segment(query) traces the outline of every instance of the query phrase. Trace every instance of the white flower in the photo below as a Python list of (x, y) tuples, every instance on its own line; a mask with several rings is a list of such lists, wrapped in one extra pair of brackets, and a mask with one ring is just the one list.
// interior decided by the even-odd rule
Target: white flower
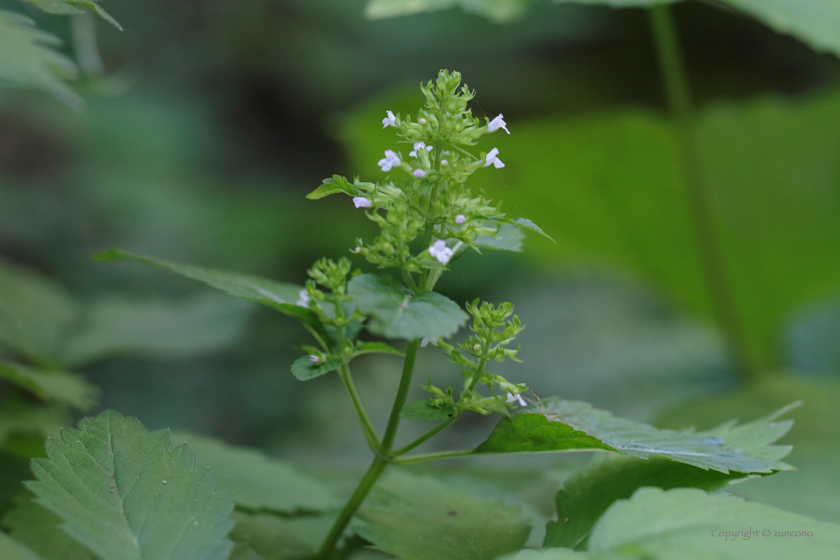
[(527, 404), (522, 397), (518, 394), (513, 394), (508, 391), (506, 402), (511, 403), (518, 401), (521, 407), (526, 407)]
[(465, 215), (461, 214), (457, 216), (455, 220), (455, 223), (460, 224), (464, 223), (466, 220), (466, 219)]
[(485, 167), (493, 164), (497, 169), (505, 167), (505, 165), (502, 161), (497, 158), (499, 152), (498, 148), (493, 148), (486, 156)]
[(364, 197), (354, 197), (353, 202), (356, 208), (365, 207), (371, 207), (372, 203), (368, 198)]
[(355, 253), (361, 253), (362, 249), (360, 246), (358, 246), (353, 249), (354, 254)]
[(398, 155), (394, 151), (390, 150), (385, 150), (385, 158), (379, 160), (378, 164), (383, 172), (390, 171), (392, 168), (400, 165), (401, 161)]
[(396, 118), (392, 111), (389, 110), (385, 113), (387, 114), (386, 118), (382, 120), (383, 128), (390, 126), (396, 127)]
[(431, 343), (432, 345), (436, 346), (439, 339), (436, 337), (427, 337), (422, 339), (420, 345), (421, 347), (425, 347), (429, 344)]
[(423, 142), (418, 142), (413, 145), (413, 150), (408, 154), (412, 157), (418, 157), (417, 154), (418, 150), (422, 149), (426, 149), (428, 151), (433, 151), (433, 146), (428, 146)]
[(501, 128), (505, 130), (509, 135), (510, 133), (508, 129), (507, 129), (505, 121), (503, 120), (503, 116), (504, 115), (500, 114), (488, 123), (488, 132), (492, 132)]
[(433, 245), (429, 247), (428, 252), (434, 257), (442, 264), (446, 264), (450, 259), (453, 255), (453, 250), (447, 247), (445, 241), (441, 240), (437, 240)]
[(427, 172), (421, 169), (418, 169), (413, 172), (413, 176), (417, 178), (422, 178), (426, 176)]
[(309, 358), (310, 362), (314, 364), (316, 364), (320, 362), (320, 358), (316, 355), (310, 355)]
[(299, 291), (299, 298), (296, 303), (297, 306), (308, 307), (309, 295), (305, 288)]
[(444, 167), (448, 166), (449, 164), (448, 160), (444, 159), (442, 160), (441, 161), (441, 166)]

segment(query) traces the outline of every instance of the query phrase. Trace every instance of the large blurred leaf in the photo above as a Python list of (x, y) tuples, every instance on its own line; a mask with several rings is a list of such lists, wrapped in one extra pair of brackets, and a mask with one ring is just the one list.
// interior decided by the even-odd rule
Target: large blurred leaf
[(503, 418), (486, 442), (475, 449), (474, 453), (505, 453), (529, 451), (561, 451), (577, 449), (605, 449), (644, 459), (662, 457), (704, 469), (710, 469), (727, 474), (731, 471), (747, 473), (765, 473), (792, 468), (777, 461), (790, 451), (790, 447), (769, 445), (790, 430), (793, 421), (775, 421), (779, 416), (787, 412), (790, 407), (785, 407), (766, 417), (736, 427), (733, 421), (704, 432), (660, 430), (648, 425), (614, 417), (611, 413), (595, 409), (587, 403), (547, 398), (540, 413), (523, 413), (510, 418)]
[(372, 316), (367, 328), (373, 333), (390, 338), (400, 338), (408, 340), (427, 337), (435, 339), (451, 336), (468, 319), (468, 315), (453, 301), (438, 293), (428, 292), (415, 295), (405, 292), (392, 278), (369, 274), (354, 277), (348, 284), (348, 289), (362, 313)]
[(0, 531), (0, 557), (4, 560), (45, 560), (37, 555), (33, 551), (4, 533)]
[(87, 383), (79, 376), (70, 372), (41, 370), (6, 361), (0, 361), (0, 379), (5, 379), (33, 393), (44, 400), (67, 404), (83, 410), (91, 408), (96, 402), (98, 391), (96, 387)]
[(225, 560), (233, 544), (225, 536), (234, 524), (228, 517), (233, 505), (232, 495), (215, 491), (215, 480), (209, 469), (196, 470), (193, 452), (185, 444), (172, 448), (168, 432), (147, 432), (137, 419), (124, 417), (113, 411), (105, 411), (97, 417), (80, 420), (79, 429), (63, 429), (60, 440), (47, 439), (47, 458), (33, 460), (32, 468), (37, 480), (26, 484), (38, 497), (37, 502), (51, 510), (65, 521), (63, 528), (69, 535), (89, 548), (103, 560), (163, 560), (179, 558), (198, 560)]
[(305, 555), (315, 553), (335, 520), (335, 516), (306, 516), (287, 518), (266, 514), (252, 514), (237, 511), (233, 514), (237, 523), (231, 533), (231, 538), (234, 542), (247, 545), (251, 550), (267, 560), (285, 560), (291, 558), (300, 558)]
[(103, 298), (92, 303), (86, 315), (81, 328), (74, 330), (74, 334), (65, 345), (61, 362), (72, 366), (84, 364), (97, 359), (125, 353), (158, 355), (165, 354), (187, 354), (204, 352), (218, 349), (235, 342), (241, 333), (250, 310), (247, 304), (217, 294), (202, 294), (177, 302), (139, 301), (116, 297)]
[(17, 541), (27, 546), (44, 560), (93, 560), (94, 556), (90, 551), (68, 536), (59, 526), (62, 520), (53, 513), (33, 501), (31, 493), (23, 491), (18, 497), (18, 505), (2, 518), (2, 524)]
[(62, 81), (76, 76), (76, 68), (72, 61), (52, 48), (62, 43), (54, 35), (35, 29), (33, 20), (20, 14), (0, 10), (0, 84), (35, 88), (47, 91), (71, 106), (80, 109), (84, 104), (83, 100)]
[(207, 466), (212, 469), (219, 489), (232, 493), (237, 506), (252, 510), (269, 510), (289, 514), (300, 510), (312, 512), (323, 510), (340, 505), (331, 491), (312, 478), (294, 469), (282, 461), (268, 458), (258, 450), (228, 445), (213, 439), (189, 434), (174, 434), (174, 441), (186, 441), (195, 453), (197, 467)]
[(430, 478), (418, 477), (393, 471), (375, 487), (359, 512), (358, 517), (362, 522), (356, 528), (357, 532), (377, 548), (405, 560), (445, 559), (450, 560), (489, 560), (521, 548), (527, 540), (531, 529), (526, 520), (520, 516), (520, 508), (507, 506), (501, 503), (480, 503), (464, 492), (450, 488)]
[(65, 15), (73, 15), (81, 13), (83, 11), (80, 7), (88, 8), (99, 15), (118, 29), (122, 30), (122, 28), (113, 17), (98, 5), (99, 0), (22, 0), (36, 6), (47, 13)]

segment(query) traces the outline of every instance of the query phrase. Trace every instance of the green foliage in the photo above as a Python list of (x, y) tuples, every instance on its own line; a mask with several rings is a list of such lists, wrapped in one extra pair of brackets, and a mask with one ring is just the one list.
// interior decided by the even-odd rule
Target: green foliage
[(468, 318), (467, 314), (454, 302), (442, 295), (432, 292), (426, 292), (415, 295), (403, 290), (392, 278), (370, 274), (365, 274), (353, 278), (348, 285), (348, 289), (362, 313), (372, 316), (367, 327), (371, 332), (388, 338), (398, 338), (409, 340), (420, 338), (436, 339), (451, 336)]
[(299, 381), (306, 381), (320, 376), (338, 369), (343, 365), (340, 360), (332, 359), (328, 359), (323, 361), (313, 362), (310, 356), (302, 356), (293, 362), (291, 368), (292, 373)]
[(11, 362), (0, 361), (0, 379), (5, 379), (47, 401), (52, 401), (69, 405), (82, 410), (87, 410), (93, 406), (99, 393), (97, 388), (87, 383), (79, 375), (61, 371), (35, 369)]
[(0, 556), (5, 560), (44, 560), (31, 550), (2, 532), (0, 532)]
[(228, 517), (234, 503), (230, 494), (215, 491), (215, 481), (209, 469), (196, 470), (193, 452), (185, 444), (172, 448), (167, 431), (148, 433), (136, 419), (123, 417), (114, 411), (107, 411), (94, 418), (82, 419), (78, 429), (64, 429), (59, 440), (48, 439), (46, 446), (47, 458), (33, 460), (32, 468), (37, 480), (27, 484), (39, 503), (59, 516), (65, 522), (63, 528), (72, 537), (89, 548), (103, 560), (162, 560), (173, 558), (225, 560), (232, 546), (225, 536), (234, 523)]
[(405, 560), (425, 560), (431, 558), (443, 558), (455, 560), (490, 560), (522, 547), (528, 538), (530, 527), (520, 515), (520, 508), (507, 506), (501, 503), (480, 503), (462, 491), (451, 488), (431, 479), (394, 472), (377, 486), (358, 514), (362, 522), (356, 529), (361, 536), (373, 543), (374, 547)]
[(475, 453), (503, 453), (578, 450), (582, 449), (614, 451), (614, 449), (599, 439), (565, 424), (551, 421), (541, 414), (526, 414), (517, 414), (510, 418), (502, 418), (486, 441), (475, 449)]
[(45, 12), (53, 14), (66, 15), (73, 15), (82, 13), (82, 8), (88, 8), (118, 29), (122, 31), (120, 24), (98, 4), (99, 0), (22, 0), (34, 5)]
[[(290, 558), (296, 558), (316, 552), (320, 543), (334, 520), (333, 516), (306, 516), (291, 518), (286, 518), (265, 514), (246, 513), (237, 511), (234, 515), (236, 524), (230, 535), (238, 547), (244, 546), (253, 553), (266, 560), (286, 560)], [(243, 558), (247, 560), (252, 558), (242, 551)], [(237, 558), (235, 551), (230, 560)]]
[(62, 520), (53, 513), (33, 501), (31, 493), (22, 491), (17, 498), (18, 505), (2, 518), (2, 524), (16, 541), (28, 547), (43, 560), (93, 560), (94, 556), (89, 550), (71, 538), (59, 526)]

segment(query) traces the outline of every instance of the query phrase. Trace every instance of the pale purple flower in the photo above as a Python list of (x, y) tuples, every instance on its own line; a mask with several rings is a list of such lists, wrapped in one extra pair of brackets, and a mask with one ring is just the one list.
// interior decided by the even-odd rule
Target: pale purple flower
[(448, 248), (444, 240), (437, 240), (428, 250), (430, 254), (438, 260), (442, 264), (447, 264), (450, 259), (453, 255), (452, 249)]
[(296, 303), (297, 306), (307, 307), (309, 300), (309, 294), (305, 288), (299, 291), (299, 297)]
[(392, 111), (389, 110), (385, 113), (387, 114), (386, 118), (382, 120), (383, 128), (390, 126), (396, 127), (396, 118)]
[(309, 359), (311, 363), (316, 364), (320, 362), (320, 358), (316, 355), (315, 356), (314, 354), (309, 356)]
[(505, 167), (505, 164), (500, 160), (498, 158), (499, 151), (498, 148), (493, 148), (486, 156), (485, 167), (493, 164), (497, 169)]
[(354, 197), (353, 202), (356, 208), (362, 208), (371, 207), (372, 203), (368, 198), (364, 197)]
[(513, 394), (508, 391), (506, 402), (511, 403), (518, 401), (521, 407), (525, 407), (528, 405), (521, 396), (520, 394)]
[(414, 149), (408, 154), (412, 157), (418, 157), (417, 152), (421, 149), (425, 149), (432, 152), (433, 148), (432, 146), (428, 146), (423, 142), (418, 142), (413, 144)]
[(413, 172), (413, 176), (417, 178), (422, 178), (426, 176), (427, 172), (421, 169), (418, 169)]
[(507, 129), (505, 121), (503, 120), (503, 116), (504, 115), (500, 114), (496, 117), (491, 121), (490, 121), (487, 128), (488, 132), (492, 132), (501, 128), (505, 130), (509, 135), (510, 133), (508, 129)]
[(465, 215), (461, 214), (457, 216), (455, 220), (455, 223), (460, 224), (464, 223), (466, 220), (466, 219)]
[(390, 150), (386, 150), (384, 158), (378, 161), (378, 164), (383, 172), (390, 171), (392, 168), (400, 165), (401, 161), (398, 155), (394, 151)]

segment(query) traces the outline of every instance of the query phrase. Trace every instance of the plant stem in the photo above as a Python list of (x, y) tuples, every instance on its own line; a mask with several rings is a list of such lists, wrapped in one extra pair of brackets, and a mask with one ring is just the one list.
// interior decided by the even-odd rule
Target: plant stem
[(376, 451), (381, 445), (375, 430), (365, 410), (354, 384), (347, 364), (343, 364), (339, 370), (339, 376), (345, 388), (353, 403), (362, 425), (363, 430), (369, 446), (372, 450)]
[(459, 414), (453, 413), (450, 417), (437, 424), (437, 425), (407, 445), (395, 451), (390, 455), (393, 457), (398, 457), (417, 447), (450, 425), (458, 418)]
[(414, 455), (410, 455), (402, 458), (395, 459), (391, 462), (395, 465), (403, 465), (429, 461), (436, 460), (469, 456), (473, 454), (475, 450), (461, 450), (459, 451), (448, 451), (431, 453)]
[(388, 423), (382, 441), (379, 451), (381, 455), (386, 456), (390, 453), (400, 421), (400, 413), (405, 403), (410, 388), (416, 357), (420, 342), (418, 338), (409, 343), (407, 350), (397, 395), (394, 402)]
[(747, 379), (756, 378), (757, 368), (750, 358), (748, 348), (725, 270), (710, 204), (707, 186), (704, 179), (696, 141), (691, 97), (683, 58), (670, 8), (664, 4), (654, 4), (649, 9), (650, 22), (655, 41), (662, 79), (670, 111), (675, 124), (676, 136), (684, 183), (686, 187), (696, 245), (714, 313), (732, 345), (731, 349), (740, 373)]

